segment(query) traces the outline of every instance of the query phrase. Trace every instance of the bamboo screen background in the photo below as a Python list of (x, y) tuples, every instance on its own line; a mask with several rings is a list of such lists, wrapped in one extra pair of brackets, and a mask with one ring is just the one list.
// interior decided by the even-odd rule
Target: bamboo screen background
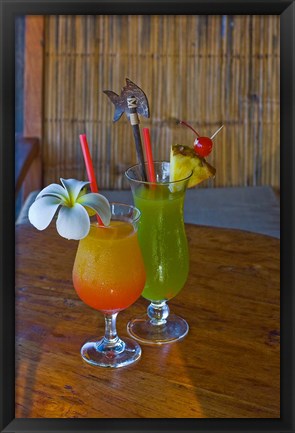
[(155, 159), (169, 159), (170, 145), (174, 143), (193, 145), (194, 134), (188, 129), (175, 123), (175, 119), (187, 120), (202, 135), (211, 135), (221, 124), (225, 126), (216, 138), (213, 153), (206, 159), (218, 169), (215, 179), (202, 183), (200, 187), (269, 185), (279, 187), (280, 144), (279, 139), (279, 16), (213, 16), (140, 16), (101, 15), (97, 16), (47, 16), (45, 26), (45, 54), (43, 143), (44, 183), (56, 182), (60, 177), (86, 179), (84, 164), (79, 142), (79, 134), (86, 132), (93, 158), (99, 187), (104, 189), (129, 188), (122, 173), (130, 165), (137, 162), (131, 127), (125, 115), (117, 122), (113, 123), (114, 107), (102, 90), (110, 89), (119, 94), (127, 77), (140, 86), (148, 96), (151, 115), (150, 119), (141, 118), (141, 127), (146, 126), (150, 128), (154, 155)]

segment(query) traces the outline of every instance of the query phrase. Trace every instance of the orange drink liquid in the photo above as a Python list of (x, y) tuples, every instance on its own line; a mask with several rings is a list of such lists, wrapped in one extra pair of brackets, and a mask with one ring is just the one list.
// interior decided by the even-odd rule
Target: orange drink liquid
[(109, 227), (102, 227), (95, 224), (91, 225), (89, 234), (84, 239), (80, 239), (73, 269), (73, 282), (75, 290), (82, 301), (94, 309), (106, 312), (117, 312), (127, 308), (137, 300), (140, 296), (144, 286), (146, 276), (142, 257), (137, 238), (137, 231), (131, 223), (123, 221), (119, 221), (113, 220)]

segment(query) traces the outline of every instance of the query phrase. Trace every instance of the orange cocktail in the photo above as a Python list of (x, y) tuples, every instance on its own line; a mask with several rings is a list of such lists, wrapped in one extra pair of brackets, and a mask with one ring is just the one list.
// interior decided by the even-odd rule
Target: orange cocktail
[(117, 312), (127, 308), (137, 300), (141, 294), (145, 283), (145, 272), (142, 258), (137, 239), (137, 232), (131, 223), (122, 221), (112, 221), (109, 227), (98, 227), (97, 224), (91, 226), (88, 236), (80, 241), (77, 252), (73, 270), (73, 281), (75, 289), (77, 293), (84, 303), (95, 309), (107, 312)]
[(96, 223), (91, 225), (88, 235), (80, 240), (77, 251), (73, 269), (73, 282), (76, 292), (83, 302), (91, 307), (104, 313), (105, 321), (105, 333), (103, 337), (88, 340), (81, 348), (82, 359), (93, 365), (116, 368), (128, 365), (136, 361), (141, 356), (141, 348), (135, 340), (127, 338), (120, 339), (116, 330), (116, 319), (119, 311), (127, 308), (139, 298), (145, 285), (146, 276), (143, 259), (137, 237), (137, 230), (140, 217), (140, 212), (136, 207), (119, 203), (110, 203), (111, 217), (110, 226), (101, 226)]

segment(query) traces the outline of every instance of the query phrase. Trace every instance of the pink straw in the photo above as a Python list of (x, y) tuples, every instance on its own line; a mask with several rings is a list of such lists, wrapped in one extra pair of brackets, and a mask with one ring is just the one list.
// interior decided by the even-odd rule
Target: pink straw
[(154, 169), (153, 159), (151, 143), (149, 129), (147, 128), (143, 128), (144, 146), (147, 159), (148, 173), (149, 181), (152, 182), (156, 182), (155, 170)]
[[(90, 184), (90, 188), (92, 192), (96, 193), (98, 192), (98, 188), (94, 171), (93, 166), (92, 159), (90, 153), (88, 144), (86, 134), (80, 134), (79, 137), (82, 150), (86, 167), (88, 177)], [(100, 225), (104, 225), (101, 219), (98, 214), (96, 214), (97, 220), (99, 224)]]

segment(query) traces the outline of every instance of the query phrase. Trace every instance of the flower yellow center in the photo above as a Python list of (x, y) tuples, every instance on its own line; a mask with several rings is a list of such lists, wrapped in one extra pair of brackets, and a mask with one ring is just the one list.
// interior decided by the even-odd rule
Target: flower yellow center
[(73, 196), (70, 192), (69, 195), (70, 196), (66, 199), (64, 204), (66, 204), (64, 205), (70, 208), (74, 206), (75, 205), (75, 201)]

